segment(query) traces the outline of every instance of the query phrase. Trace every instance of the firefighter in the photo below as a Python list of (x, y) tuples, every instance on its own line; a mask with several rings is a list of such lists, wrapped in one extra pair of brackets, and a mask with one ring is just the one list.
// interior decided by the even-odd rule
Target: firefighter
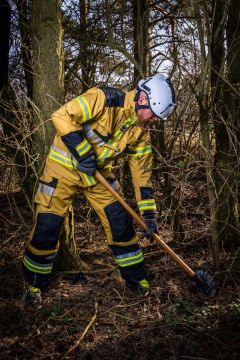
[(150, 140), (149, 125), (161, 119), (166, 119), (172, 112), (176, 103), (174, 90), (170, 80), (162, 74), (139, 81), (135, 89), (126, 93), (114, 88), (102, 86), (92, 88), (65, 104), (52, 114), (52, 120), (56, 129), (56, 135), (46, 160), (44, 171), (38, 182), (37, 192), (34, 200), (36, 204), (36, 220), (30, 237), (27, 242), (23, 262), (23, 272), (29, 289), (26, 298), (26, 302), (41, 304), (41, 293), (49, 285), (51, 272), (54, 260), (58, 250), (58, 242), (64, 219), (76, 193), (81, 190), (99, 216), (105, 231), (106, 237), (122, 277), (131, 291), (138, 294), (148, 293), (149, 285), (145, 275), (143, 253), (139, 245), (131, 217), (110, 192), (93, 177), (96, 169), (106, 178), (117, 191), (121, 192), (120, 186), (117, 180), (111, 172), (112, 161), (124, 153), (127, 155), (139, 211), (147, 226), (145, 237), (150, 238), (157, 229), (156, 214), (156, 205), (153, 195), (151, 178), (152, 160), (152, 150)]

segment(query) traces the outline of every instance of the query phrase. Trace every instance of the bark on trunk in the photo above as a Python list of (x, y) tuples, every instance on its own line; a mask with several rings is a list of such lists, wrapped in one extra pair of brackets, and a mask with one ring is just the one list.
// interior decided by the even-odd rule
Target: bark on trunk
[[(26, 84), (28, 98), (32, 100), (33, 96), (33, 76), (32, 61), (31, 42), (30, 25), (31, 9), (30, 4), (26, 1), (18, 0), (17, 5), (19, 17), (19, 27), (21, 39), (21, 53), (23, 62), (23, 66)], [(29, 105), (30, 107), (30, 102)]]
[(52, 112), (63, 104), (63, 52), (62, 39), (63, 33), (60, 14), (60, 0), (32, 0), (32, 14), (31, 20), (33, 59), (33, 71), (34, 75), (33, 86), (33, 101), (36, 106), (34, 116), (36, 125), (40, 126), (38, 134), (39, 154), (39, 159), (40, 163), (44, 159), (54, 135), (54, 129), (51, 121), (50, 121)]
[(6, 85), (8, 81), (8, 73), (9, 53), (9, 49), (10, 29), (11, 9), (9, 4), (7, 0), (0, 0), (0, 19), (1, 27), (0, 48), (0, 92), (3, 88), (5, 84)]
[(79, 52), (80, 57), (82, 73), (82, 79), (81, 77), (82, 85), (82, 92), (84, 92), (88, 89), (91, 82), (90, 78), (91, 76), (91, 66), (89, 66), (90, 58), (89, 46), (87, 42), (86, 43), (87, 25), (88, 5), (88, 1), (86, 0), (80, 0), (79, 2), (80, 14), (80, 35), (83, 41), (79, 40), (80, 50), (80, 54)]
[[(232, 110), (229, 106), (228, 98), (229, 94), (228, 89), (226, 92), (226, 84), (224, 80), (225, 75), (224, 70), (225, 59), (224, 38), (224, 33), (226, 21), (227, 7), (228, 2), (225, 0), (218, 1), (214, 0), (213, 3), (212, 38), (211, 50), (212, 56), (212, 68), (211, 77), (213, 108), (213, 118), (215, 133), (216, 145), (214, 175), (214, 179), (216, 190), (216, 202), (217, 206), (216, 215), (218, 243), (230, 243), (238, 238), (237, 224), (235, 211), (237, 191), (236, 184), (236, 165), (237, 161), (236, 154), (233, 147), (233, 139), (234, 129), (232, 119), (233, 115)], [(215, 253), (215, 266), (218, 267), (220, 262), (216, 261), (220, 254)], [(217, 244), (213, 244), (213, 249), (218, 248)]]
[(134, 52), (134, 56), (135, 60), (139, 63), (139, 67), (141, 71), (138, 68), (134, 67), (134, 79), (135, 83), (143, 77), (149, 76), (150, 69), (149, 48), (149, 0), (145, 0), (141, 1), (133, 0), (132, 4), (133, 8), (133, 30)]
[[(60, 0), (32, 0), (32, 17), (31, 21), (32, 37), (33, 59), (33, 71), (34, 75), (33, 82), (33, 102), (36, 106), (34, 116), (36, 127), (40, 124), (39, 131), (36, 136), (36, 142), (39, 147), (39, 169), (43, 165), (43, 161), (51, 143), (54, 133), (53, 123), (50, 121), (52, 112), (62, 105), (63, 101), (63, 83), (63, 49), (62, 38), (63, 32), (61, 23)], [(80, 270), (81, 261), (76, 250), (76, 245), (74, 233), (74, 218), (72, 207), (65, 219), (62, 233), (60, 239), (60, 249), (56, 261), (58, 268), (70, 270)]]

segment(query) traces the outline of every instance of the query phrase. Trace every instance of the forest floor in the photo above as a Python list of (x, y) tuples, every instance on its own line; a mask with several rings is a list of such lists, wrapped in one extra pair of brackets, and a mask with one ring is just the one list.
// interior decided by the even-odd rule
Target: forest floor
[[(23, 304), (25, 289), (20, 269), (24, 246), (24, 240), (30, 232), (31, 213), (21, 193), (13, 189), (7, 193), (1, 190), (0, 195), (1, 212), (0, 225), (0, 359), (105, 359), (154, 359), (165, 360), (169, 359), (196, 360), (224, 359), (235, 360), (240, 359), (240, 332), (239, 255), (236, 249), (222, 251), (221, 260), (221, 270), (214, 275), (219, 284), (215, 298), (209, 298), (197, 292), (195, 286), (185, 274), (161, 249), (158, 244), (151, 244), (142, 238), (141, 242), (145, 256), (148, 276), (151, 281), (151, 293), (145, 297), (133, 297), (126, 291), (117, 271), (113, 258), (104, 238), (104, 234), (98, 219), (79, 196), (74, 205), (76, 217), (76, 237), (82, 259), (90, 270), (86, 275), (87, 282), (74, 284), (63, 278), (56, 280), (51, 288), (44, 295), (44, 305), (42, 309), (31, 313)], [(185, 215), (182, 220), (185, 236), (184, 240), (173, 240), (169, 225), (165, 223), (160, 228), (160, 233), (166, 241), (194, 270), (203, 267), (213, 273), (209, 249), (209, 231), (208, 218), (203, 207), (201, 212), (202, 201), (198, 194), (190, 190), (184, 201)]]

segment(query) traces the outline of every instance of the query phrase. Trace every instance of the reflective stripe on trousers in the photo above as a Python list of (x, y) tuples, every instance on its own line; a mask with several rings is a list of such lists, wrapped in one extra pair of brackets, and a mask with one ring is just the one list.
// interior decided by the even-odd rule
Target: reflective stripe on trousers
[[(52, 144), (48, 158), (70, 169), (77, 169), (77, 162), (75, 158), (69, 153), (66, 152), (59, 149), (53, 145)], [(84, 179), (88, 186), (92, 186), (96, 184), (96, 182), (95, 178), (84, 173), (82, 173), (82, 175)]]

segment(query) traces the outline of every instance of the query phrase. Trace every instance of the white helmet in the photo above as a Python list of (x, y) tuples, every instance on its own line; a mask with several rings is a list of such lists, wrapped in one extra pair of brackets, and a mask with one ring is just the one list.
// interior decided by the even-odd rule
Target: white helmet
[[(170, 115), (174, 109), (176, 105), (176, 98), (174, 89), (172, 84), (169, 78), (162, 74), (158, 75), (142, 80), (140, 80), (137, 85), (137, 90), (142, 91), (148, 96), (149, 106), (152, 112), (158, 117), (162, 119), (166, 119)], [(141, 109), (141, 104), (140, 107)]]

